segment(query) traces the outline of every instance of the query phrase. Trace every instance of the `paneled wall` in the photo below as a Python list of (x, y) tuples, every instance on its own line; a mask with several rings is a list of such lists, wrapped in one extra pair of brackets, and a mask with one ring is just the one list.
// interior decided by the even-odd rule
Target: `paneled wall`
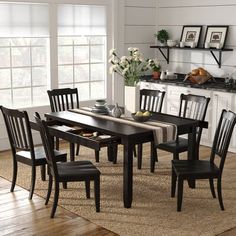
[(226, 47), (235, 49), (233, 52), (224, 52), (222, 58), (222, 67), (218, 68), (215, 61), (209, 52), (199, 51), (171, 50), (170, 57), (170, 64), (168, 65), (165, 63), (161, 54), (157, 52), (157, 56), (162, 62), (163, 67), (173, 71), (187, 73), (193, 68), (201, 66), (205, 68), (214, 76), (223, 76), (233, 71), (236, 64), (236, 20), (235, 16), (236, 8), (236, 1), (232, 0), (197, 0), (199, 1), (191, 0), (157, 0), (157, 16), (156, 21), (157, 29), (165, 28), (169, 33), (171, 39), (180, 40), (183, 25), (203, 25), (203, 29), (200, 41), (202, 45), (204, 42), (204, 38), (207, 25), (229, 25), (229, 30), (226, 42)]
[(154, 50), (150, 49), (150, 45), (154, 44), (155, 40), (154, 34), (156, 27), (156, 0), (126, 0), (124, 4), (124, 43), (124, 52), (129, 46), (135, 47), (139, 47), (145, 58), (154, 58)]

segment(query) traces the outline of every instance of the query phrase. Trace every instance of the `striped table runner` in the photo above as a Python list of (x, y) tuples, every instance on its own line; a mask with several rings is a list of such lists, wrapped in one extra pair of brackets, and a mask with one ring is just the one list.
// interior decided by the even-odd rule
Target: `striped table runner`
[(156, 120), (151, 120), (144, 123), (140, 123), (135, 121), (131, 118), (123, 117), (119, 118), (111, 117), (113, 116), (102, 115), (88, 111), (88, 107), (83, 109), (71, 109), (70, 111), (74, 112), (91, 116), (98, 117), (108, 120), (114, 121), (138, 127), (149, 129), (153, 131), (155, 144), (157, 145), (164, 142), (172, 141), (176, 139), (177, 132), (177, 128), (176, 125), (170, 123), (155, 121)]

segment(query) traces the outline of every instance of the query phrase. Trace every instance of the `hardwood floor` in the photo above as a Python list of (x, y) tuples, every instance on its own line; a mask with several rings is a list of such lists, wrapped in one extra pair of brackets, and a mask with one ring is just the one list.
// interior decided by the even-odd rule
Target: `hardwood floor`
[(92, 223), (89, 221), (75, 214), (68, 211), (61, 207), (58, 207), (57, 211), (57, 215), (54, 219), (50, 219), (51, 204), (48, 206), (43, 205), (46, 200), (34, 194), (33, 200), (28, 200), (29, 191), (17, 186), (12, 194), (9, 190), (11, 183), (3, 178), (0, 178), (0, 235), (12, 235), (16, 236), (25, 235), (68, 235), (111, 236), (116, 235), (116, 234)]
[[(44, 205), (45, 199), (34, 194), (33, 200), (28, 200), (28, 191), (16, 185), (15, 191), (12, 193), (9, 191), (10, 187), (10, 182), (0, 177), (0, 236), (7, 235), (21, 236), (30, 235), (61, 235), (65, 235), (104, 236), (112, 236), (117, 234), (98, 226), (83, 218), (58, 206), (56, 216), (54, 219), (50, 219), (51, 203), (47, 206)], [(236, 227), (218, 235), (223, 236), (232, 236), (236, 235)], [(200, 152), (208, 152), (209, 148), (203, 148)], [(10, 152), (1, 152), (1, 155), (10, 155)]]

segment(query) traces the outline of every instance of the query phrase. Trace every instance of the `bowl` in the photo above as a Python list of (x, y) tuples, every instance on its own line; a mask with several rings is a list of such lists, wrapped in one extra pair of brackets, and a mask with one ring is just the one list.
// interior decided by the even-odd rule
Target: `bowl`
[(177, 44), (175, 40), (167, 40), (167, 44), (169, 47), (173, 47), (177, 45), (175, 44)]
[(131, 113), (132, 118), (136, 121), (139, 122), (145, 122), (149, 120), (151, 116), (152, 115), (146, 116), (142, 116), (134, 115), (137, 113)]

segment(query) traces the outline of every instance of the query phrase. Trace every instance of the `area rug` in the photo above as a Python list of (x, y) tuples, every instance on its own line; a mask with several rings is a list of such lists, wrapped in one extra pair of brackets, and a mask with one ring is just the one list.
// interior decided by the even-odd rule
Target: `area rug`
[[(134, 158), (134, 168), (133, 201), (132, 208), (126, 210), (123, 206), (122, 195), (123, 171), (122, 146), (119, 147), (118, 159), (118, 163), (115, 165), (107, 161), (106, 151), (104, 148), (100, 153), (100, 163), (95, 163), (93, 150), (81, 147), (80, 156), (76, 159), (87, 159), (92, 160), (101, 171), (101, 212), (96, 214), (95, 210), (94, 199), (86, 199), (84, 185), (83, 183), (70, 183), (67, 190), (61, 189), (59, 201), (59, 205), (87, 219), (96, 224), (106, 228), (120, 235), (132, 236), (143, 235), (147, 236), (158, 235), (216, 235), (236, 226), (236, 154), (229, 154), (226, 163), (223, 175), (223, 196), (226, 211), (221, 211), (218, 203), (218, 199), (213, 199), (210, 192), (208, 181), (197, 181), (197, 189), (189, 189), (185, 183), (182, 212), (176, 212), (176, 199), (170, 197), (170, 165), (171, 155), (165, 152), (159, 152), (159, 162), (157, 163), (155, 173), (150, 173), (149, 146), (145, 145), (144, 149), (142, 170), (137, 170), (137, 165), (136, 158)], [(0, 157), (0, 176), (5, 178), (11, 180), (12, 170), (12, 161), (10, 155), (6, 157)], [(17, 184), (25, 188), (29, 188), (30, 178), (30, 168), (21, 164), (19, 166)], [(46, 195), (47, 183), (40, 180), (39, 170), (36, 185), (35, 193), (43, 197)], [(205, 159), (209, 154), (209, 148), (202, 148), (201, 151)]]

